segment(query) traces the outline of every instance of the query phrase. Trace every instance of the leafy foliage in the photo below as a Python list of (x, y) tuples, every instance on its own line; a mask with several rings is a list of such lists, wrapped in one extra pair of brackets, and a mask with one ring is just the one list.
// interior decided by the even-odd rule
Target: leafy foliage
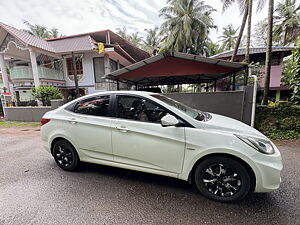
[(237, 39), (237, 33), (238, 29), (234, 29), (232, 24), (231, 24), (226, 27), (223, 28), (223, 34), (218, 38), (221, 38), (220, 42), (222, 42), (221, 48), (224, 50), (229, 50), (233, 49), (234, 46)]
[(164, 18), (165, 22), (161, 26), (161, 33), (164, 37), (163, 40), (163, 44), (161, 50), (162, 52), (170, 50), (174, 51), (185, 52), (199, 52), (203, 51), (203, 44), (208, 35), (210, 29), (216, 28), (213, 23), (213, 19), (211, 17), (211, 13), (215, 11), (211, 6), (204, 4), (204, 1), (194, 0), (168, 0), (167, 3), (168, 5), (164, 7), (160, 10), (160, 16)]
[(57, 99), (62, 99), (63, 97), (58, 88), (57, 87), (49, 86), (42, 86), (38, 88), (33, 87), (31, 90), (31, 94), (37, 99), (43, 102), (43, 105), (50, 105), (50, 100)]
[(34, 25), (29, 22), (25, 20), (24, 19), (24, 24), (29, 28), (24, 30), (25, 31), (39, 38), (44, 39), (56, 38), (57, 37), (62, 36), (64, 35), (59, 35), (58, 29), (56, 28), (51, 28), (49, 31), (47, 27), (40, 25), (34, 24), (36, 25)]
[(282, 106), (272, 106), (274, 107), (266, 106), (257, 106), (256, 111), (255, 128), (259, 130), (267, 136), (272, 139), (276, 139), (280, 140), (285, 139), (296, 139), (300, 138), (300, 106), (284, 105)]
[(142, 47), (142, 38), (139, 34), (138, 32), (134, 33), (130, 33), (128, 32), (126, 27), (121, 28), (123, 29), (118, 28), (116, 29), (116, 33), (122, 37), (123, 38), (130, 42), (137, 47)]
[(286, 0), (283, 2), (279, 2), (276, 7), (275, 12), (274, 21), (275, 19), (274, 34), (274, 40), (276, 40), (282, 45), (293, 44), (296, 40), (299, 35), (300, 31), (300, 5), (297, 4), (296, 0)]
[(143, 42), (143, 48), (152, 55), (156, 55), (158, 51), (159, 46), (161, 39), (159, 33), (158, 27), (153, 28), (155, 29), (145, 29), (146, 33), (146, 36), (144, 41)]
[(293, 52), (292, 55), (292, 65), (290, 70), (289, 71), (291, 77), (290, 84), (291, 89), (293, 90), (291, 99), (293, 103), (298, 104), (300, 104), (300, 43)]

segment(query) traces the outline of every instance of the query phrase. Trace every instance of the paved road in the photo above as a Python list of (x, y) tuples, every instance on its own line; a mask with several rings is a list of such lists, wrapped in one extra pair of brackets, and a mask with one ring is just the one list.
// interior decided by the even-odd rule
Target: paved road
[(279, 146), (283, 156), (285, 167), (283, 173), (283, 182), (281, 188), (273, 193), (263, 194), (253, 194), (238, 204), (227, 204), (210, 201), (198, 194), (195, 188), (182, 181), (170, 178), (91, 164), (84, 164), (78, 172), (66, 172), (58, 168), (49, 154), (42, 149), (38, 131), (16, 131), (12, 129), (0, 130), (0, 225), (10, 224), (14, 225), (23, 224), (215, 224), (300, 224), (300, 147)]

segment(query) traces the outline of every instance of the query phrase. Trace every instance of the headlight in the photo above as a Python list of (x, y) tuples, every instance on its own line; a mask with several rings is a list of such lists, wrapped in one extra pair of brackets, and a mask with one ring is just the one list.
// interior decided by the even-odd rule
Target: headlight
[(242, 136), (235, 134), (238, 138), (255, 149), (265, 154), (274, 154), (275, 151), (270, 141), (268, 140), (256, 138), (252, 137)]

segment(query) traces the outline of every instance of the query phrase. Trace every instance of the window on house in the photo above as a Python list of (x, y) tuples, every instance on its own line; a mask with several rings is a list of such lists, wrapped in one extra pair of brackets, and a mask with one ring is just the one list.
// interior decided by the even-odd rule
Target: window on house
[(78, 102), (77, 103), (74, 108), (74, 112), (76, 113), (89, 115), (100, 116), (108, 116), (108, 112), (110, 96), (108, 95), (104, 96), (97, 96), (90, 98), (82, 100)]
[[(77, 75), (82, 75), (83, 73), (82, 57), (78, 56), (79, 57), (75, 57), (76, 67), (77, 71)], [(73, 68), (73, 65), (72, 58), (67, 58), (66, 60), (67, 68), (67, 72), (69, 76), (74, 76), (75, 72)]]
[(105, 81), (105, 79), (101, 78), (105, 75), (104, 66), (104, 58), (102, 57), (96, 57), (98, 58), (93, 58), (94, 70), (95, 81), (96, 83), (100, 83)]

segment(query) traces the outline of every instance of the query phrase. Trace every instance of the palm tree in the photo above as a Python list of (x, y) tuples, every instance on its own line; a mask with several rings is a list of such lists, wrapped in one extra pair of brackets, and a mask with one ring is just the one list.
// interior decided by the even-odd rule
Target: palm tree
[[(247, 34), (246, 49), (244, 62), (249, 63), (250, 61), (250, 50), (251, 34), (252, 16), (253, 0), (222, 0), (223, 6), (223, 11), (230, 7), (233, 3), (237, 2), (239, 6), (241, 14), (243, 14), (243, 18), (240, 30), (232, 56), (231, 61), (234, 61), (234, 59), (237, 53), (243, 34), (244, 29), (247, 21)], [(258, 0), (257, 11), (261, 10), (264, 6), (265, 0)], [(248, 77), (248, 71), (247, 69), (244, 78), (244, 85), (247, 85)]]
[(129, 41), (130, 39), (130, 33), (129, 35), (126, 27), (121, 28), (123, 29), (118, 28), (116, 29), (116, 33), (123, 38)]
[(143, 40), (144, 49), (150, 53), (150, 54), (155, 55), (157, 54), (159, 45), (161, 39), (160, 38), (158, 27), (153, 28), (155, 29), (145, 29), (146, 33), (147, 33), (144, 42)]
[(221, 48), (224, 50), (231, 50), (234, 46), (235, 43), (237, 39), (237, 35), (236, 34), (238, 29), (234, 29), (232, 24), (231, 24), (226, 27), (223, 28), (223, 34), (218, 38), (221, 38), (220, 42), (222, 42)]
[(268, 103), (269, 91), (270, 79), (271, 63), (271, 59), (272, 53), (271, 55), (272, 48), (272, 44), (273, 26), (273, 14), (274, 4), (274, 0), (269, 0), (268, 9), (268, 36), (267, 41), (266, 56), (265, 69), (265, 73), (264, 92), (262, 101), (262, 105), (267, 105)]
[(168, 5), (160, 10), (159, 16), (164, 18), (165, 22), (161, 26), (161, 34), (164, 35), (161, 51), (172, 50), (174, 51), (187, 52), (192, 49), (199, 51), (202, 47), (198, 45), (207, 37), (208, 30), (215, 27), (213, 23), (213, 20), (210, 15), (215, 9), (208, 5), (204, 5), (204, 1), (196, 0), (168, 0), (167, 3)]
[(138, 47), (141, 47), (142, 39), (142, 38), (137, 31), (136, 33), (132, 33), (129, 37), (129, 41), (134, 45)]
[(281, 45), (285, 45), (293, 43), (295, 44), (295, 42), (300, 33), (300, 5), (297, 5), (296, 0), (285, 0), (284, 2), (280, 3), (278, 3), (275, 10), (276, 16), (274, 16), (275, 24), (276, 24), (274, 28), (274, 39), (277, 39)]
[[(49, 35), (53, 38), (55, 38), (59, 37), (59, 33), (57, 28), (51, 28), (49, 31)], [(62, 36), (61, 34), (60, 36)]]
[(24, 30), (25, 31), (37, 37), (42, 39), (46, 39), (55, 38), (63, 35), (59, 35), (58, 29), (57, 28), (53, 28), (49, 30), (45, 26), (34, 24), (36, 25), (34, 25), (29, 22), (25, 20), (22, 22), (29, 28)]

